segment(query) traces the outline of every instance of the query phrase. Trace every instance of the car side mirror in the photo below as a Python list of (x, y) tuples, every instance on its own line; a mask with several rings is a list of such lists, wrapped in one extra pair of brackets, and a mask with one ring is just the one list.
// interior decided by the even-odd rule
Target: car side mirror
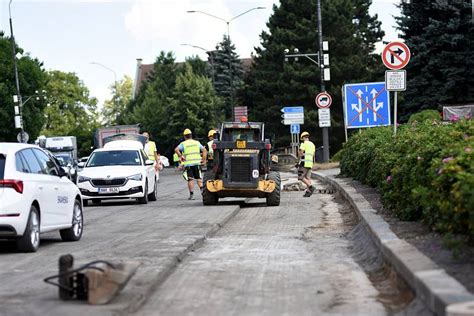
[(80, 162), (76, 165), (80, 168), (83, 168), (85, 166), (85, 162)]
[(145, 164), (148, 166), (150, 165), (154, 165), (155, 162), (152, 160), (148, 160), (150, 159), (146, 160)]
[(58, 176), (61, 178), (65, 176), (68, 176), (67, 172), (61, 167), (59, 167), (58, 170)]

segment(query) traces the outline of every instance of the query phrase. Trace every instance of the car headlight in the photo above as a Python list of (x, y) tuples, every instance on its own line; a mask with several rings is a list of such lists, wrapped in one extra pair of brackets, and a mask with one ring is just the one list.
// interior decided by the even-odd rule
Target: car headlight
[(91, 180), (91, 178), (83, 176), (79, 176), (77, 180), (78, 182), (79, 183), (86, 182)]
[(127, 177), (128, 180), (141, 181), (142, 179), (142, 174), (137, 174)]

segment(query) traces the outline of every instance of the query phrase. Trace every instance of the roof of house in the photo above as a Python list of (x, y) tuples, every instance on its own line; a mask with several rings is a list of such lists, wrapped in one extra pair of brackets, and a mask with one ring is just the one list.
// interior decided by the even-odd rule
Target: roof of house
[[(134, 98), (138, 93), (143, 83), (152, 73), (154, 66), (154, 64), (142, 64), (142, 60), (141, 59), (137, 59), (137, 64), (136, 75), (134, 83), (133, 94)], [(241, 58), (240, 60), (242, 64), (243, 69), (245, 73), (249, 72), (251, 68), (253, 60), (253, 58)], [(175, 63), (179, 65), (184, 63)]]

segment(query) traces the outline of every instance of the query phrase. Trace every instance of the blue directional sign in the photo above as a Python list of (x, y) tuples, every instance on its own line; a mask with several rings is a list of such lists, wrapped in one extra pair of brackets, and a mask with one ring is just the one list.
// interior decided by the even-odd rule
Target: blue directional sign
[(285, 107), (281, 109), (281, 112), (286, 113), (304, 113), (304, 109), (305, 108), (296, 106), (294, 107)]
[(389, 93), (386, 89), (385, 82), (375, 82), (373, 83), (366, 83), (348, 84), (344, 85), (344, 100), (345, 122), (347, 128), (359, 128), (381, 126), (391, 125), (390, 114), (390, 102)]
[(300, 124), (291, 124), (290, 127), (291, 134), (299, 134), (300, 132)]

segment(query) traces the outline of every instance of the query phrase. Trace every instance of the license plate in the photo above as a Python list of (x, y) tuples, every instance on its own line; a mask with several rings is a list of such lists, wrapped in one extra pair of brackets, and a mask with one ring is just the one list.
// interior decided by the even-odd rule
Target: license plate
[(238, 140), (237, 140), (236, 144), (237, 148), (244, 149), (246, 148), (246, 141)]
[(119, 193), (119, 188), (114, 187), (112, 188), (99, 188), (98, 191), (99, 194), (106, 194), (115, 193)]

